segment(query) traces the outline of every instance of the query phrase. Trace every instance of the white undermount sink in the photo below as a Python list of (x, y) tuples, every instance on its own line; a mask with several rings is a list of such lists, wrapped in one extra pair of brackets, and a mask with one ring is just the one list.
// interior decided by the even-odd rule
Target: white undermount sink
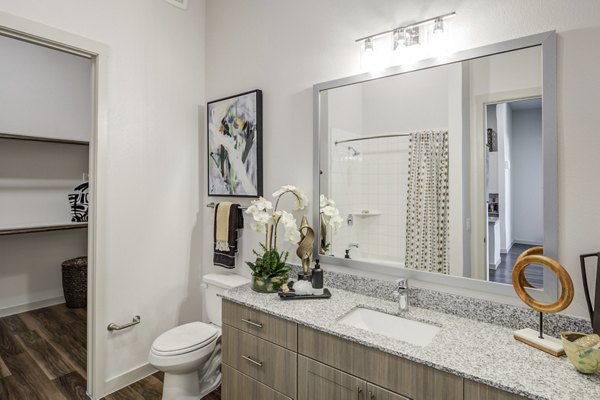
[(364, 330), (423, 347), (428, 345), (439, 331), (439, 327), (425, 323), (404, 318), (398, 316), (360, 307), (356, 307), (339, 319), (338, 322)]

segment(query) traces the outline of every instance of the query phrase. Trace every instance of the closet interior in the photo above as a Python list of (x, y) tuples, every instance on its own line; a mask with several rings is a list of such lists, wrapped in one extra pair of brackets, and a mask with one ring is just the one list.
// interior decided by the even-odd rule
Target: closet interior
[[(92, 129), (92, 61), (87, 58), (13, 37), (0, 36), (0, 191), (0, 338), (13, 345), (0, 354), (0, 360), (9, 370), (27, 370), (27, 374), (53, 382), (75, 373), (85, 390), (86, 360), (86, 322), (87, 261), (82, 258), (88, 254), (87, 192), (85, 183), (89, 180), (90, 141)], [(79, 258), (78, 270), (65, 270), (64, 261)], [(19, 374), (13, 372), (11, 380), (18, 379)]]

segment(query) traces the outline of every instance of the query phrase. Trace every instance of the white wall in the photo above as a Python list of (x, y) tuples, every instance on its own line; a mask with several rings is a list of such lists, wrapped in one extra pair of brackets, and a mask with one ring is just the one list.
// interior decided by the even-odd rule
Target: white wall
[[(0, 139), (0, 228), (16, 226), (37, 226), (47, 224), (62, 224), (71, 222), (71, 213), (67, 196), (77, 186), (83, 183), (83, 174), (88, 172), (88, 146), (3, 139)], [(0, 266), (3, 260), (0, 256)]]
[(0, 133), (4, 133), (85, 141), (89, 140), (92, 120), (91, 63), (89, 59), (7, 37), (0, 36), (0, 52), (2, 60), (0, 69)]
[(13, 235), (0, 237), (0, 316), (9, 315), (31, 309), (64, 302), (61, 275), (61, 264), (64, 260), (87, 255), (87, 230), (70, 230), (42, 233)]
[(544, 235), (543, 212), (542, 125), (542, 109), (512, 110), (512, 154), (511, 158), (512, 180), (512, 230), (515, 243), (536, 244), (543, 244)]
[[(559, 257), (575, 280), (576, 293), (573, 305), (565, 312), (583, 316), (587, 314), (578, 268), (578, 254), (597, 250), (599, 246), (595, 227), (600, 225), (600, 214), (593, 212), (600, 191), (589, 185), (600, 165), (600, 160), (594, 153), (600, 145), (600, 136), (592, 134), (600, 124), (600, 115), (595, 108), (596, 93), (600, 92), (600, 55), (592, 51), (600, 37), (600, 4), (593, 0), (580, 0), (575, 8), (571, 3), (558, 0), (539, 2), (517, 0), (495, 1), (432, 1), (427, 3), (387, 0), (368, 2), (357, 0), (339, 0), (294, 2), (221, 0), (207, 2), (207, 99), (213, 99), (258, 87), (264, 91), (265, 171), (265, 193), (269, 194), (282, 184), (294, 183), (310, 193), (312, 188), (312, 84), (346, 76), (360, 72), (360, 54), (354, 39), (404, 23), (454, 11), (458, 13), (453, 22), (453, 34), (457, 49), (471, 48), (554, 29), (558, 30), (559, 228)], [(241, 258), (250, 258), (258, 237), (247, 231)], [(210, 241), (206, 240), (204, 249), (207, 265), (210, 258)], [(213, 217), (208, 209), (205, 216)], [(212, 230), (207, 223), (206, 232)]]
[(508, 103), (497, 104), (496, 109), (498, 132), (498, 156), (497, 160), (498, 184), (499, 217), (500, 227), (500, 240), (501, 252), (505, 253), (512, 247), (513, 241), (512, 218), (512, 169), (511, 162), (512, 140), (512, 112)]
[[(448, 89), (450, 73), (456, 66), (451, 65), (439, 68), (422, 70), (414, 73), (398, 75), (384, 79), (370, 81), (363, 84), (363, 129), (364, 135), (373, 135), (394, 132), (403, 133), (407, 132), (427, 130), (448, 129)], [(408, 138), (398, 139), (399, 140), (408, 142)]]
[[(490, 152), (488, 149), (487, 155), (488, 159), (487, 164), (488, 162), (487, 168), (488, 174), (487, 179), (488, 185), (488, 189), (486, 193), (489, 197), (489, 193), (498, 193), (498, 151)], [(487, 121), (486, 134), (488, 128), (492, 129), (498, 136), (496, 105), (491, 105), (486, 107)]]
[[(107, 280), (106, 286), (100, 288), (99, 296), (105, 300), (97, 309), (97, 333), (106, 363), (96, 361), (110, 388), (120, 381), (112, 379), (129, 371), (146, 365), (148, 351), (153, 340), (162, 332), (180, 323), (200, 319), (201, 312), (202, 213), (205, 209), (203, 200), (200, 205), (200, 184), (205, 165), (199, 161), (199, 148), (203, 137), (204, 71), (204, 0), (191, 0), (187, 12), (159, 0), (56, 1), (42, 2), (34, 0), (0, 0), (0, 10), (46, 24), (106, 44), (108, 48), (107, 80), (108, 134), (105, 148), (100, 149), (104, 192), (100, 193), (106, 230), (102, 236), (105, 265), (98, 265)], [(110, 322), (126, 323), (138, 313), (143, 321), (135, 328), (114, 336), (108, 333), (105, 326)]]
[[(73, 191), (74, 187), (82, 183), (82, 173), (88, 171), (88, 150), (87, 146), (0, 139), (0, 228), (39, 226), (49, 224), (64, 224), (72, 221), (67, 194)], [(23, 234), (11, 236), (0, 236), (0, 314), (9, 314), (24, 311), (20, 306), (38, 307), (44, 305), (46, 301), (57, 303), (62, 298), (61, 262), (67, 259), (87, 255), (87, 231), (83, 229), (70, 232), (53, 232), (41, 234)]]

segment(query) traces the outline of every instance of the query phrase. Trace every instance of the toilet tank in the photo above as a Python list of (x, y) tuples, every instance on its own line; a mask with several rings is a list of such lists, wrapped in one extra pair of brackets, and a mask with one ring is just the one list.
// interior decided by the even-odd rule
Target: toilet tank
[(203, 281), (206, 285), (205, 296), (205, 301), (208, 317), (210, 322), (220, 327), (222, 325), (221, 316), (222, 312), (221, 303), (221, 298), (217, 295), (227, 290), (246, 284), (250, 282), (248, 278), (232, 273), (226, 274), (214, 273), (212, 274), (207, 274), (203, 276)]

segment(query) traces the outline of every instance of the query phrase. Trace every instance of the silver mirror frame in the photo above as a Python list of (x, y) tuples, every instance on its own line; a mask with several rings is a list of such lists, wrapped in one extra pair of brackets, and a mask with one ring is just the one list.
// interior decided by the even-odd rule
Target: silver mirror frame
[[(315, 256), (320, 258), (322, 264), (336, 265), (348, 267), (348, 273), (360, 271), (377, 273), (392, 276), (400, 276), (434, 284), (462, 288), (504, 296), (517, 297), (511, 285), (403, 268), (399, 269), (367, 262), (319, 255), (320, 227), (319, 205), (320, 191), (320, 93), (326, 90), (453, 63), (541, 45), (542, 61), (542, 112), (543, 146), (544, 244), (545, 255), (558, 260), (558, 243), (557, 138), (556, 99), (556, 71), (557, 55), (555, 30), (542, 33), (467, 50), (457, 52), (442, 58), (434, 58), (423, 60), (409, 66), (393, 66), (381, 71), (364, 73), (317, 84), (313, 88), (313, 226), (317, 234), (314, 249)], [(544, 289), (539, 291), (542, 298), (555, 299), (558, 294), (558, 283), (552, 272), (544, 268)]]

